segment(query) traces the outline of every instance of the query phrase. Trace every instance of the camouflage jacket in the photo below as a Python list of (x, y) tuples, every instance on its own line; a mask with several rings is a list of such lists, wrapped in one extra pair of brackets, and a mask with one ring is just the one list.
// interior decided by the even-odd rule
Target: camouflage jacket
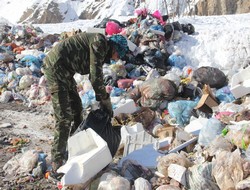
[[(89, 78), (95, 91), (97, 101), (104, 99), (107, 95), (103, 81), (103, 76), (102, 67), (109, 48), (107, 41), (104, 35), (100, 34), (88, 33), (83, 32), (66, 39), (60, 42), (49, 52), (44, 61), (47, 69), (51, 68), (53, 69), (60, 68), (59, 71), (65, 71), (65, 76), (68, 72), (72, 77), (75, 73), (79, 73), (83, 75), (89, 74)], [(64, 77), (67, 78), (67, 76)]]

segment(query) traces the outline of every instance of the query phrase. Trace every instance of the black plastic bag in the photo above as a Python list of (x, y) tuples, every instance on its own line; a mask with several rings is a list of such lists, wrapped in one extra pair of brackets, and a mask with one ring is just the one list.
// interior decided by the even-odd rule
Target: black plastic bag
[(120, 132), (121, 126), (112, 126), (111, 119), (107, 113), (100, 109), (98, 109), (90, 112), (85, 120), (81, 123), (76, 132), (90, 128), (92, 129), (106, 141), (111, 154), (113, 158), (116, 153), (120, 144), (121, 139), (121, 135)]
[(227, 85), (228, 81), (226, 75), (220, 70), (218, 68), (206, 66), (204, 66), (199, 68), (193, 72), (193, 79), (198, 82), (202, 84), (202, 85), (207, 84), (212, 88), (214, 88), (218, 89), (223, 87)]
[(190, 35), (194, 33), (195, 33), (195, 29), (193, 25), (189, 23), (187, 24), (181, 24), (182, 29), (184, 33), (188, 33), (188, 35)]

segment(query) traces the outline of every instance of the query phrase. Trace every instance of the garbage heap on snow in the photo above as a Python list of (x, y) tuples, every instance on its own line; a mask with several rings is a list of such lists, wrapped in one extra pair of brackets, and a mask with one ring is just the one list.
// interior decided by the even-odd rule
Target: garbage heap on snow
[[(186, 64), (185, 57), (174, 44), (181, 39), (183, 35), (191, 35), (195, 33), (195, 27), (191, 24), (182, 24), (178, 22), (169, 22), (166, 15), (161, 15), (159, 11), (149, 14), (146, 9), (138, 9), (136, 18), (123, 22), (110, 19), (105, 19), (93, 28), (88, 28), (88, 32), (98, 31), (108, 36), (119, 33), (127, 37), (130, 51), (124, 60), (108, 63), (103, 65), (104, 80), (111, 97), (114, 111), (114, 117), (111, 122), (106, 119), (105, 113), (101, 113), (96, 107), (96, 102), (93, 89), (87, 77), (76, 74), (75, 79), (78, 85), (79, 94), (84, 108), (92, 110), (88, 115), (77, 133), (68, 140), (69, 154), (69, 159), (65, 165), (59, 169), (64, 175), (61, 181), (64, 186), (71, 186), (82, 185), (94, 189), (155, 189), (159, 190), (164, 189), (246, 189), (250, 188), (249, 182), (250, 170), (250, 137), (250, 101), (249, 97), (250, 87), (250, 67), (243, 68), (230, 81), (222, 71), (214, 67), (206, 67), (194, 68)], [(43, 59), (54, 44), (66, 37), (65, 33), (61, 34), (44, 34), (41, 29), (30, 26), (5, 26), (1, 26), (0, 69), (1, 102), (7, 102), (15, 100), (21, 101), (30, 106), (45, 104), (51, 99), (41, 69)], [(7, 174), (19, 170), (8, 170), (11, 164), (7, 163), (4, 168)]]

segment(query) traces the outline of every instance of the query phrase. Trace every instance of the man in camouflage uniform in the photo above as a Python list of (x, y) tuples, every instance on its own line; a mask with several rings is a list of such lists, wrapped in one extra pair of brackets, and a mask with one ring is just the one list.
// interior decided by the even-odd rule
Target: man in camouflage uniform
[[(106, 91), (103, 81), (102, 67), (105, 62), (108, 63), (112, 59), (118, 59), (124, 56), (128, 48), (126, 39), (120, 35), (115, 35), (107, 39), (101, 34), (85, 33), (85, 32), (73, 36), (58, 43), (48, 54), (44, 60), (43, 71), (51, 93), (55, 119), (55, 131), (51, 154), (52, 158), (52, 168), (55, 172), (62, 164), (66, 156), (66, 150), (67, 140), (70, 134), (72, 135), (82, 121), (82, 104), (76, 87), (76, 83), (73, 77), (76, 72), (83, 75), (88, 74), (96, 96), (96, 100), (100, 102), (101, 107), (108, 112), (112, 118), (113, 112), (110, 100), (109, 95)], [(70, 128), (72, 121), (74, 124), (70, 130)]]

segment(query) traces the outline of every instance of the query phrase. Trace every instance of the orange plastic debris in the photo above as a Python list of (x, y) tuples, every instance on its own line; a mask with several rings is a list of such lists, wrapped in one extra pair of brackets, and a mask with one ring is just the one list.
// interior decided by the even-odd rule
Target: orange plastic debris
[(48, 179), (50, 172), (46, 172), (44, 177), (46, 178), (44, 179)]

